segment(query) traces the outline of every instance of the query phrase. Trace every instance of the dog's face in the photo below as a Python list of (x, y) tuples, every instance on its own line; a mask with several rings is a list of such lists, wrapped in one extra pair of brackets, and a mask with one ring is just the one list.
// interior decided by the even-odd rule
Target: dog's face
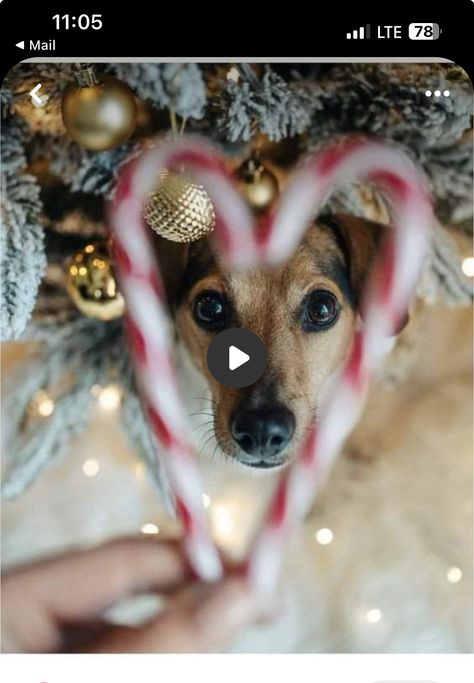
[[(322, 393), (329, 377), (341, 366), (349, 350), (357, 321), (359, 296), (381, 232), (380, 226), (344, 216), (318, 221), (309, 228), (302, 243), (285, 264), (272, 270), (257, 270), (241, 274), (230, 274), (222, 270), (207, 240), (200, 240), (186, 249), (179, 278), (174, 267), (175, 288), (172, 296), (179, 337), (189, 351), (192, 359), (206, 379), (213, 396), (215, 436), (223, 452), (245, 465), (261, 468), (275, 467), (287, 463), (297, 451), (318, 411)], [(226, 387), (217, 382), (209, 372), (206, 359), (209, 344), (216, 334), (228, 327), (245, 327), (256, 333), (266, 346), (268, 357), (265, 373), (255, 385), (239, 390)]]

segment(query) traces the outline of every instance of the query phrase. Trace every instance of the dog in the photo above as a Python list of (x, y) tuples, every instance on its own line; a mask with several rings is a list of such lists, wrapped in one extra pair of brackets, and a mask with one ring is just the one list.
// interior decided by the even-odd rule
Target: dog
[[(211, 395), (213, 430), (221, 454), (247, 467), (265, 469), (281, 467), (289, 463), (298, 451), (310, 426), (317, 417), (324, 389), (330, 377), (340, 369), (350, 349), (355, 330), (360, 323), (361, 295), (385, 230), (382, 225), (346, 214), (320, 216), (307, 230), (300, 245), (285, 263), (269, 270), (259, 269), (237, 274), (224, 271), (207, 237), (184, 247), (160, 240), (158, 254), (164, 277), (169, 304), (175, 320), (178, 338), (205, 381)], [(242, 389), (229, 388), (217, 382), (208, 370), (206, 359), (208, 347), (214, 336), (227, 328), (240, 326), (250, 329), (260, 337), (268, 352), (267, 367), (261, 379), (252, 386)]]

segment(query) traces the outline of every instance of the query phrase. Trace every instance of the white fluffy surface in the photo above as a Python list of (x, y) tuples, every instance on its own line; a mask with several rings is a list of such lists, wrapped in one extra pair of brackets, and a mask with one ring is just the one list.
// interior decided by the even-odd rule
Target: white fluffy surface
[[(457, 378), (440, 386), (437, 391), (420, 391), (386, 428), (398, 435), (384, 451), (375, 453), (373, 459), (341, 457), (332, 478), (304, 526), (295, 534), (287, 559), (281, 593), (281, 616), (272, 624), (247, 631), (229, 650), (235, 652), (375, 652), (380, 653), (467, 652), (472, 650), (472, 409), (470, 383)], [(165, 531), (168, 525), (159, 506), (155, 490), (127, 447), (113, 415), (98, 412), (92, 429), (72, 446), (64, 460), (45, 473), (21, 499), (3, 504), (3, 563), (5, 567), (69, 547), (96, 543), (113, 536), (137, 532), (145, 522), (155, 522)], [(249, 471), (215, 460), (203, 459), (207, 491), (213, 500), (210, 511), (219, 541), (230, 551), (241, 551), (258, 514), (268, 497), (274, 476), (252, 476)], [(320, 527), (329, 527), (335, 535), (332, 544), (321, 547), (313, 536)], [(101, 466), (98, 475), (89, 479), (82, 473), (82, 462), (95, 457)], [(454, 584), (447, 580), (447, 571), (454, 566), (462, 569), (462, 580)], [(367, 621), (368, 610), (380, 610), (378, 624)]]

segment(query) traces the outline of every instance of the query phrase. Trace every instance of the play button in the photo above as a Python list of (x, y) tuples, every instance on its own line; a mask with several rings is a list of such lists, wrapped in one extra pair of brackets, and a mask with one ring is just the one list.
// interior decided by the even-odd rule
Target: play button
[(230, 328), (217, 335), (209, 345), (207, 355), (208, 368), (215, 379), (222, 384), (234, 388), (242, 388), (253, 384), (259, 380), (265, 369), (267, 356), (265, 347), (260, 339), (256, 334), (245, 328)]
[(229, 370), (233, 371), (234, 370), (240, 367), (248, 361), (250, 360), (250, 356), (235, 346), (231, 345), (229, 348)]

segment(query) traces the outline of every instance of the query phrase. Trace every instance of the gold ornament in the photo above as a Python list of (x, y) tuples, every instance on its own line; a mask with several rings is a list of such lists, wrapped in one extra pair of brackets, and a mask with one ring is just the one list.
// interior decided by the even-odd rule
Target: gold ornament
[(67, 272), (66, 287), (71, 298), (79, 310), (87, 316), (105, 321), (113, 320), (122, 316), (125, 310), (124, 300), (118, 289), (116, 281), (112, 273), (110, 258), (104, 243), (93, 243), (87, 245), (80, 251), (74, 255)]
[(277, 179), (273, 173), (267, 168), (263, 164), (257, 155), (253, 155), (243, 163), (241, 167), (237, 170), (237, 177), (239, 182), (239, 186), (245, 198), (255, 212), (265, 211), (274, 201), (278, 195), (279, 191), (279, 187)]
[(145, 219), (152, 229), (162, 237), (175, 242), (191, 242), (204, 236), (214, 229), (215, 221), (214, 209), (210, 198), (204, 187), (182, 172), (164, 170), (160, 175), (161, 181), (155, 190), (151, 192), (145, 209)]
[(118, 79), (103, 73), (98, 74), (93, 66), (81, 65), (73, 72), (77, 81), (67, 86), (62, 98), (62, 116), (65, 127), (72, 138), (83, 147), (92, 151), (102, 151), (112, 149), (124, 143), (134, 131), (137, 118), (137, 110), (134, 96), (128, 87)]

